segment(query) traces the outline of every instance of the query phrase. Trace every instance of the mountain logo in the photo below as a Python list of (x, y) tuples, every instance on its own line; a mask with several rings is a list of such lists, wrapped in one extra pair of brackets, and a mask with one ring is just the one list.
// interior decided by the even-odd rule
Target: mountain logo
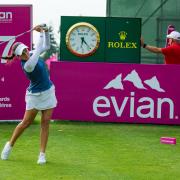
[(133, 84), (134, 87), (138, 89), (142, 89), (146, 90), (149, 89), (149, 88), (159, 92), (165, 92), (165, 90), (160, 87), (160, 84), (156, 76), (154, 76), (151, 78), (143, 81), (139, 75), (136, 71), (137, 70), (132, 70), (131, 73), (127, 74), (125, 78), (123, 80), (122, 78), (122, 74), (120, 74), (118, 75), (105, 86), (104, 89), (111, 89), (109, 88), (124, 90), (125, 82), (127, 81)]

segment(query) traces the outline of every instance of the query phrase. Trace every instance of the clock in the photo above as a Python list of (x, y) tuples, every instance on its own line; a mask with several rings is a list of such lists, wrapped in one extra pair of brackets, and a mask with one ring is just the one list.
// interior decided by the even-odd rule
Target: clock
[(90, 56), (94, 53), (95, 53), (99, 46), (100, 40), (100, 36), (98, 31), (92, 24), (85, 22), (79, 22), (81, 23), (77, 23), (71, 26), (67, 32), (66, 37), (66, 44), (69, 51), (73, 54), (79, 57), (85, 57)]

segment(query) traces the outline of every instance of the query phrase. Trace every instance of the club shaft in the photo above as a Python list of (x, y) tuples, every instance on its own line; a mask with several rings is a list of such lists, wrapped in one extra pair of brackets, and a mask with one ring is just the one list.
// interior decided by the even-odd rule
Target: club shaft
[[(21, 36), (32, 31), (34, 28), (33, 28), (29, 30), (19, 34), (14, 37), (9, 39), (9, 40), (1, 42), (0, 45), (1, 45), (13, 39), (17, 39), (16, 38)], [(40, 24), (39, 26), (43, 27), (41, 28), (46, 28), (48, 26), (45, 24)]]
[(16, 38), (21, 36), (32, 31), (33, 29), (33, 28), (29, 30), (19, 34), (14, 37), (9, 39), (9, 40), (1, 42), (0, 45), (1, 45), (13, 39), (17, 39)]

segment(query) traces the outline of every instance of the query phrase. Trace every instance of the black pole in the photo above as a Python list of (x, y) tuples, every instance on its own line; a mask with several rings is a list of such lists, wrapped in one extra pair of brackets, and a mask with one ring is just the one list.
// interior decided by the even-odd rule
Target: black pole
[(144, 23), (143, 21), (142, 26), (147, 23), (152, 16), (160, 9), (164, 6), (163, 5), (169, 0), (165, 0), (159, 5), (161, 6), (158, 6), (148, 18), (144, 20)]
[(111, 0), (106, 0), (106, 16), (109, 17), (111, 16)]

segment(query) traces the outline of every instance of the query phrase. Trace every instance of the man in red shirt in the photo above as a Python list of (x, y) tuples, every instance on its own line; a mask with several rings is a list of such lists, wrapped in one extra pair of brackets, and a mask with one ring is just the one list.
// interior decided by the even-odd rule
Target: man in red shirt
[(165, 64), (180, 64), (180, 33), (176, 31), (172, 31), (169, 35), (167, 35), (168, 40), (169, 38), (169, 46), (164, 48), (160, 48), (153, 46), (148, 45), (145, 43), (144, 42), (143, 38), (141, 38), (141, 46), (151, 52), (156, 53), (160, 53), (164, 55), (165, 59)]

